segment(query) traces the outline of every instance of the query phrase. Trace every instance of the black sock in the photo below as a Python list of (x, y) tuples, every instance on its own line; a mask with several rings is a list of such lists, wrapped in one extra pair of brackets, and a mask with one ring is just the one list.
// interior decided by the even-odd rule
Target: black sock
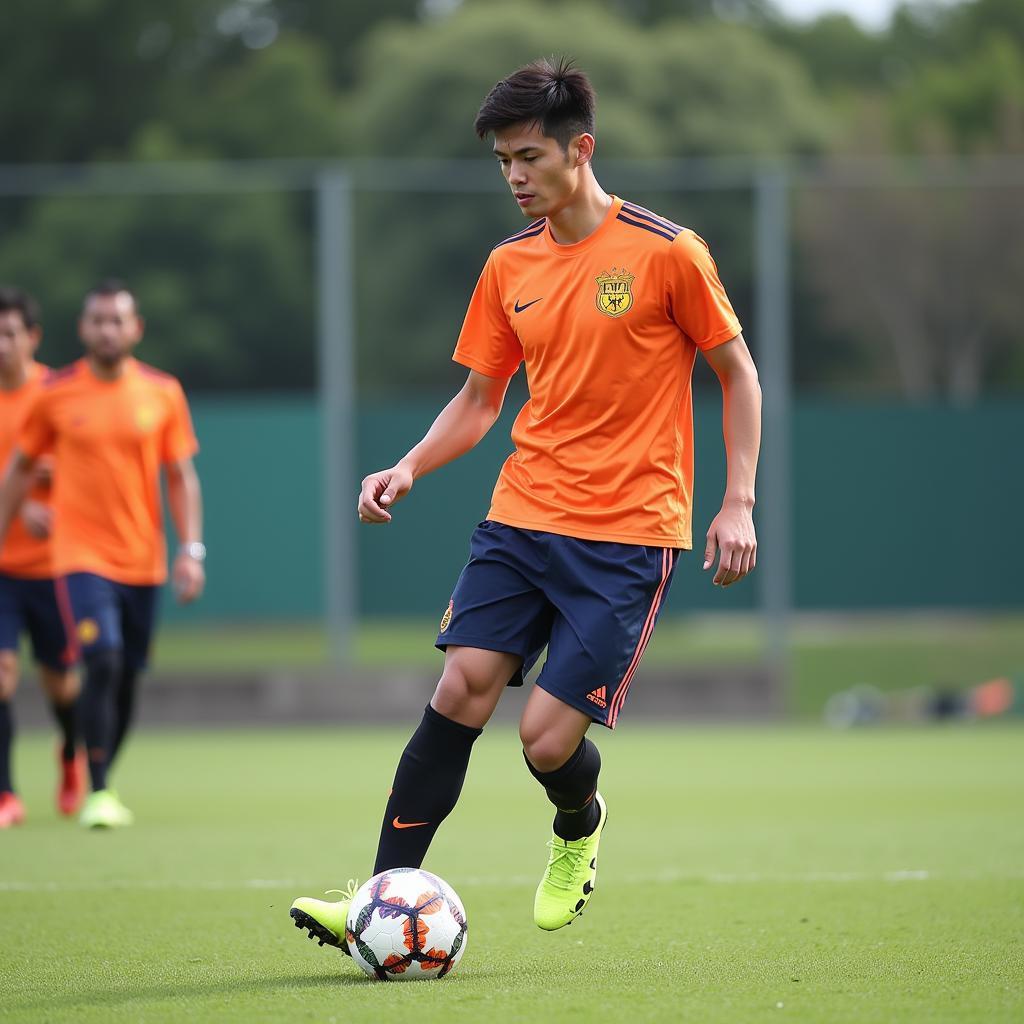
[(120, 675), (115, 706), (115, 719), (114, 734), (108, 763), (112, 764), (120, 749), (127, 732), (132, 722), (134, 709), (136, 688), (139, 671), (134, 668), (124, 667)]
[(11, 770), (11, 751), (14, 732), (14, 724), (12, 710), (10, 701), (4, 700), (0, 702), (0, 792), (13, 791), (13, 786)]
[(524, 753), (529, 770), (545, 789), (548, 799), (557, 807), (552, 829), (559, 838), (572, 841), (591, 835), (597, 827), (600, 815), (599, 806), (593, 798), (596, 792), (601, 760), (598, 748), (588, 739), (584, 738), (565, 764), (552, 772), (541, 772), (534, 767)]
[(60, 729), (62, 746), (61, 751), (61, 757), (66, 762), (74, 759), (76, 752), (76, 712), (77, 698), (65, 704), (59, 704), (51, 699), (51, 710)]
[(465, 777), (473, 744), (482, 731), (456, 722), (442, 715), (428, 704), (420, 724), (405, 748), (399, 763), (385, 811), (373, 874), (395, 867), (419, 867), (440, 824), (456, 805)]
[(85, 658), (85, 678), (79, 702), (79, 715), (82, 733), (87, 750), (90, 778), (93, 791), (105, 790), (115, 725), (115, 688), (120, 675), (121, 654), (118, 650), (107, 649), (94, 652)]

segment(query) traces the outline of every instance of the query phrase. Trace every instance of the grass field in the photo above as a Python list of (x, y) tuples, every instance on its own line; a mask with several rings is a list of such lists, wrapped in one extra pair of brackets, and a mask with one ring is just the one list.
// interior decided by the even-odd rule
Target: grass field
[(532, 892), (544, 860), (549, 810), (523, 767), (514, 732), (491, 728), (478, 743), (463, 800), (438, 837), (427, 864), (457, 887), (471, 921), (468, 950), (454, 976), (441, 982), (405, 986), (368, 982), (339, 952), (311, 944), (287, 919), (289, 901), (366, 876), (385, 793), (405, 731), (146, 732), (134, 738), (116, 779), (139, 824), (119, 833), (91, 834), (56, 818), (50, 802), (52, 739), (43, 733), (22, 737), (16, 765), (31, 817), (25, 826), (0, 834), (0, 1019), (16, 1021), (489, 1021), (507, 1021), (880, 1022), (1017, 1022), (1024, 1014), (1024, 729), (1006, 726), (826, 733), (815, 728), (690, 730), (637, 728), (601, 737), (610, 814), (596, 896), (583, 919), (555, 934), (540, 933), (531, 923)]
[[(830, 694), (864, 683), (888, 690), (925, 685), (959, 688), (1000, 675), (1024, 676), (1024, 619), (1018, 614), (970, 617), (899, 615), (862, 617), (801, 617), (794, 620), (789, 708), (798, 715), (818, 714)], [(169, 626), (160, 633), (155, 661), (157, 670), (207, 673), (257, 671), (278, 668), (317, 670), (328, 664), (328, 642), (324, 630), (317, 625), (268, 623), (256, 625), (196, 627)], [(756, 661), (763, 649), (763, 637), (757, 621), (750, 616), (663, 620), (645, 656), (644, 665), (660, 668)], [(432, 646), (436, 621), (370, 621), (361, 624), (354, 638), (354, 660), (367, 667), (382, 664), (436, 671), (441, 659)]]

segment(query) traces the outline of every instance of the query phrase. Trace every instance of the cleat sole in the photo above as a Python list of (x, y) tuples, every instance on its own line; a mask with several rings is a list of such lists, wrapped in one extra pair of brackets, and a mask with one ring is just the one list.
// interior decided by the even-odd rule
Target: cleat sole
[(296, 908), (291, 908), (290, 913), (296, 927), (300, 929), (307, 929), (309, 939), (319, 939), (319, 946), (328, 945), (339, 949), (347, 955), (351, 956), (346, 943), (340, 940), (336, 934), (322, 925), (314, 918), (303, 911)]

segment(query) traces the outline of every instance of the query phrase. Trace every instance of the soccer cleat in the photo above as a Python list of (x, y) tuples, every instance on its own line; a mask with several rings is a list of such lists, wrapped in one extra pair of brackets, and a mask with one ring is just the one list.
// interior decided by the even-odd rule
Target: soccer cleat
[(607, 809), (603, 799), (598, 792), (594, 797), (600, 809), (598, 825), (591, 835), (575, 841), (566, 840), (554, 835), (547, 845), (551, 848), (548, 864), (535, 896), (534, 919), (538, 927), (551, 932), (569, 924), (582, 913), (595, 887), (598, 848), (601, 835), (607, 821)]
[(25, 816), (24, 807), (17, 795), (10, 791), (0, 792), (0, 829), (6, 828), (23, 823)]
[(325, 901), (308, 897), (297, 898), (291, 906), (290, 914), (296, 928), (307, 929), (310, 939), (318, 938), (320, 947), (326, 944), (340, 949), (347, 955), (351, 956), (345, 937), (347, 917), (349, 906), (359, 887), (359, 882), (350, 879), (345, 890), (328, 890), (326, 894), (337, 893), (343, 897), (337, 901)]
[(107, 789), (94, 792), (87, 797), (79, 818), (80, 823), (85, 827), (96, 829), (116, 828), (131, 825), (135, 819), (132, 812), (126, 808), (114, 791)]
[(85, 776), (85, 758), (84, 751), (80, 751), (71, 760), (65, 760), (62, 751), (58, 748), (58, 761), (61, 773), (57, 796), (57, 804), (59, 812), (63, 815), (68, 816), (73, 815), (81, 806), (85, 792), (84, 780)]

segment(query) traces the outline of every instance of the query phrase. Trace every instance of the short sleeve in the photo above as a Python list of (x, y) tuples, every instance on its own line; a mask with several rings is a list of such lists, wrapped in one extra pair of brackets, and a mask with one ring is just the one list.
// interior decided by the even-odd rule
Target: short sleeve
[(666, 274), (666, 288), (672, 318), (699, 349), (710, 349), (739, 335), (742, 329), (719, 277), (716, 265), (704, 240), (691, 231), (683, 231), (674, 240), (669, 251), (669, 264)]
[(40, 391), (31, 405), (19, 431), (17, 445), (25, 455), (34, 460), (44, 454), (52, 451), (55, 438), (55, 434), (50, 415), (50, 404), (45, 391)]
[(192, 457), (198, 451), (198, 447), (186, 398), (180, 384), (174, 379), (169, 388), (170, 413), (165, 424), (161, 452), (161, 462), (171, 463)]
[(523, 359), (523, 352), (518, 337), (512, 329), (502, 303), (492, 253), (484, 267), (473, 293), (453, 356), (454, 361), (491, 377), (510, 377), (515, 373)]

